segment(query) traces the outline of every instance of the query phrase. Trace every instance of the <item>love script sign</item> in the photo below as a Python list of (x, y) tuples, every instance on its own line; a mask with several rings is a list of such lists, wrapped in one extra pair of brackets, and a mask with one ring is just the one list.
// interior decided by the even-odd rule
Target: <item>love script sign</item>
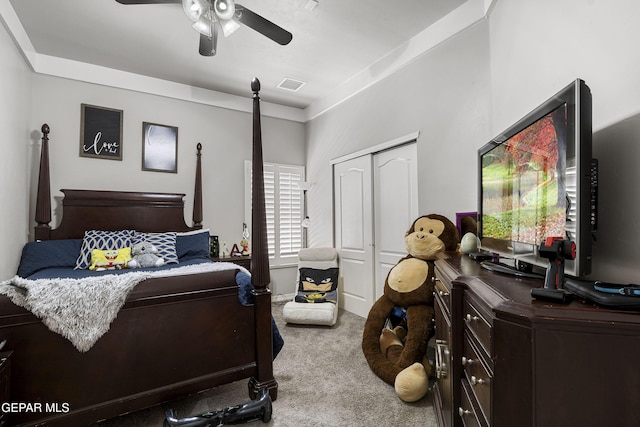
[(85, 104), (81, 104), (81, 125), (80, 148), (80, 156), (98, 158), (117, 160), (122, 160), (122, 123), (123, 111), (109, 108), (101, 107)]

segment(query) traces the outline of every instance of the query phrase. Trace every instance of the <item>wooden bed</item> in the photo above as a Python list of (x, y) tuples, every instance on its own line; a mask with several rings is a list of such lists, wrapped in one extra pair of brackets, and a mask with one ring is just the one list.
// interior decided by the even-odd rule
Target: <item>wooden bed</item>
[[(14, 304), (6, 296), (0, 296), (0, 340), (8, 340), (3, 351), (11, 351), (9, 402), (41, 403), (42, 411), (11, 413), (10, 425), (84, 425), (137, 410), (226, 383), (248, 378), (249, 396), (253, 398), (261, 388), (267, 387), (272, 399), (277, 399), (277, 386), (272, 369), (273, 351), (271, 300), (264, 201), (259, 94), (259, 81), (252, 82), (254, 116), (253, 121), (253, 200), (251, 281), (253, 285), (253, 304), (248, 306), (239, 303), (236, 270), (147, 279), (136, 286), (107, 332), (86, 352), (80, 352), (66, 339), (50, 330), (32, 313)], [(53, 230), (49, 225), (51, 218), (48, 154), (48, 126), (43, 125), (43, 139), (37, 202), (35, 236), (37, 240), (60, 239), (81, 239), (86, 229), (118, 230), (131, 229), (148, 232), (187, 231), (202, 228), (202, 201), (200, 145), (198, 149), (193, 226), (185, 225), (183, 194), (74, 190), (64, 190), (63, 211), (60, 225)], [(114, 217), (123, 220), (114, 225)]]

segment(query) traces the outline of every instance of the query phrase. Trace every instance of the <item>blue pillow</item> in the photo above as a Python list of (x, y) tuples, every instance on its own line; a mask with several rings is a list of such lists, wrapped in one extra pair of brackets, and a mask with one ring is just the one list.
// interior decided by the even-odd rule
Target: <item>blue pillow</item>
[(27, 243), (23, 249), (20, 264), (18, 268), (17, 275), (21, 277), (27, 277), (36, 272), (45, 268), (60, 267), (74, 267), (82, 245), (82, 239), (69, 239), (65, 240), (54, 240), (31, 242)]
[(180, 263), (187, 260), (200, 258), (209, 259), (210, 257), (210, 251), (209, 240), (210, 238), (208, 229), (195, 232), (177, 233), (176, 242), (176, 250)]

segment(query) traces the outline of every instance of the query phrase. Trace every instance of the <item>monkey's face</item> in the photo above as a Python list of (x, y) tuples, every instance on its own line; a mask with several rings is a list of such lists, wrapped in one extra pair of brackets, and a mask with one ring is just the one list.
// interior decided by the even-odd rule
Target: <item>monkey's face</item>
[(446, 245), (440, 238), (446, 227), (444, 223), (440, 220), (427, 217), (422, 217), (417, 219), (412, 227), (405, 235), (405, 245), (408, 253), (417, 258), (428, 260), (432, 260), (436, 259), (438, 253), (445, 251)]

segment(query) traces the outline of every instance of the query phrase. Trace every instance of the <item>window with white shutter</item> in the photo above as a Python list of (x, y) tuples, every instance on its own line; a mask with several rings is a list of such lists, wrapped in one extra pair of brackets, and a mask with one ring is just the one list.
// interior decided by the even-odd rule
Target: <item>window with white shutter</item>
[[(304, 166), (265, 163), (263, 167), (265, 191), (265, 206), (267, 222), (268, 249), (272, 265), (296, 264), (298, 252), (302, 247), (302, 228), (301, 223), (303, 219), (304, 203), (301, 185), (304, 181)], [(251, 161), (245, 161), (245, 220), (247, 224), (251, 224)]]

